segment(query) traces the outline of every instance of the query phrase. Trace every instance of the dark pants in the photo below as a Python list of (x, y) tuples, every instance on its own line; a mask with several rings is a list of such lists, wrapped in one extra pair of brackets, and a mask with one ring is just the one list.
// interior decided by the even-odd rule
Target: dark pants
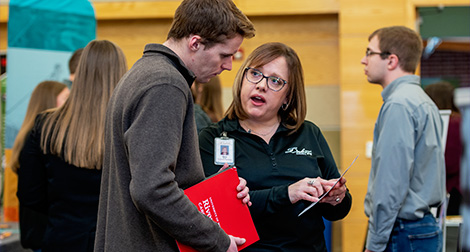
[(449, 192), (450, 196), (449, 201), (447, 208), (447, 215), (460, 215), (460, 207), (462, 200), (462, 195), (459, 190), (458, 190), (454, 188)]

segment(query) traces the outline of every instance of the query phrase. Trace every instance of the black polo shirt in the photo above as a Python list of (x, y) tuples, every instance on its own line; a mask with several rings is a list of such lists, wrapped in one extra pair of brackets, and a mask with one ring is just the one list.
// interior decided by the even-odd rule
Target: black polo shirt
[(339, 178), (340, 175), (328, 145), (319, 128), (311, 122), (305, 121), (298, 131), (288, 136), (290, 130), (281, 125), (275, 133), (268, 144), (259, 136), (246, 132), (239, 124), (238, 120), (231, 120), (225, 119), (202, 130), (199, 136), (200, 150), (206, 176), (216, 173), (222, 166), (214, 164), (214, 138), (222, 136), (222, 132), (226, 132), (228, 137), (235, 139), (235, 163), (239, 176), (245, 178), (250, 189), (250, 195), (253, 205), (249, 208), (261, 240), (243, 250), (245, 251), (326, 251), (323, 233), (324, 227), (322, 217), (332, 221), (344, 218), (350, 210), (352, 199), (348, 191), (341, 204), (334, 206), (327, 204), (318, 204), (298, 218), (298, 214), (311, 203), (304, 200), (291, 205), (288, 195), (288, 186), (306, 177), (315, 178), (319, 176), (325, 179)]

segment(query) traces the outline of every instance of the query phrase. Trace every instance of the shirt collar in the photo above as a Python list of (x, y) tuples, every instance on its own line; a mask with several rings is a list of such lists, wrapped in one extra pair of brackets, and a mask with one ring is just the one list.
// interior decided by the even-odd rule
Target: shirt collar
[[(222, 123), (224, 131), (229, 132), (234, 131), (245, 132), (245, 131), (241, 126), (239, 122), (238, 118), (231, 120), (226, 117), (222, 119)], [(289, 131), (288, 127), (287, 129), (281, 122), (281, 124), (279, 128), (276, 132), (276, 133), (278, 132)]]
[(419, 87), (420, 83), (420, 77), (416, 75), (407, 75), (398, 78), (391, 82), (389, 85), (385, 87), (381, 94), (383, 98), (384, 101), (396, 90), (398, 86), (405, 84), (418, 85)]
[(144, 51), (144, 55), (146, 54), (157, 53), (161, 54), (165, 56), (169, 59), (171, 64), (181, 73), (187, 82), (190, 87), (194, 81), (196, 77), (194, 73), (186, 67), (182, 60), (179, 57), (176, 53), (167, 47), (161, 44), (147, 44), (145, 47)]

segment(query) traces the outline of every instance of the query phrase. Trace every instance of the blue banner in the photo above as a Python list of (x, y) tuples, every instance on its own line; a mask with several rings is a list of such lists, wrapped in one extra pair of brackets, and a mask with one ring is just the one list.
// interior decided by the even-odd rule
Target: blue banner
[(66, 81), (69, 77), (68, 61), (71, 55), (76, 49), (83, 48), (92, 40), (96, 38), (96, 21), (92, 3), (86, 0), (10, 0), (9, 7), (7, 60), (8, 58), (7, 73), (6, 108), (5, 137), (5, 148), (12, 148), (14, 140), (24, 118), (30, 95), (36, 85), (45, 80)]

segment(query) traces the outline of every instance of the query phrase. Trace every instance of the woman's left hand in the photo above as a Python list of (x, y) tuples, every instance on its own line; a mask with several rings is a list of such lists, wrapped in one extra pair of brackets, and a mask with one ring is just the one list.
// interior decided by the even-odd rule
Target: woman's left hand
[(239, 185), (237, 187), (238, 195), (237, 193), (237, 198), (242, 199), (242, 202), (247, 205), (251, 207), (252, 203), (250, 200), (249, 189), (246, 185), (246, 180), (240, 177), (239, 176), (239, 181), (240, 181)]
[[(345, 196), (347, 190), (345, 185), (346, 181), (347, 180), (343, 177), (328, 194), (320, 201), (323, 203), (327, 203), (332, 205), (335, 206), (341, 203)], [(337, 179), (332, 179), (328, 181), (329, 183), (333, 184), (335, 183)], [(330, 187), (325, 189), (327, 192), (331, 186), (330, 186)]]

